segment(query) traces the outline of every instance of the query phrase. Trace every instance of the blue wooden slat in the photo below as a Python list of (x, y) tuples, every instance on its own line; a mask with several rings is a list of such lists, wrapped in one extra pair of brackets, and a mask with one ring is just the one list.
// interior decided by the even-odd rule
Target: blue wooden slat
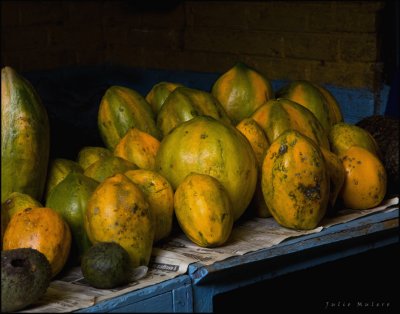
[[(150, 298), (167, 293), (170, 293), (175, 289), (178, 289), (182, 287), (190, 287), (191, 282), (190, 278), (186, 275), (182, 275), (175, 278), (141, 289), (130, 292), (112, 299), (103, 301), (95, 305), (88, 308), (78, 310), (77, 312), (108, 312), (116, 308), (124, 308), (136, 303), (140, 303)], [(170, 312), (174, 311), (172, 305), (168, 310)], [(173, 299), (172, 293), (171, 295), (172, 301)], [(187, 295), (190, 296), (190, 291)], [(190, 309), (190, 304), (188, 306)]]

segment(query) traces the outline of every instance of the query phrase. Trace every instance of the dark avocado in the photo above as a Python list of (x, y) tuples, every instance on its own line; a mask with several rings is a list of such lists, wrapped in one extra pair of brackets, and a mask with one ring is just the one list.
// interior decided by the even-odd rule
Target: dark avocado
[(83, 275), (90, 285), (96, 288), (106, 289), (113, 288), (120, 286), (129, 282), (132, 269), (131, 261), (128, 252), (121, 246), (114, 242), (101, 242), (96, 244), (95, 244), (86, 251), (82, 258), (81, 267)]
[(20, 310), (35, 302), (46, 292), (51, 280), (51, 266), (45, 255), (35, 249), (29, 248), (21, 248), (11, 250), (1, 251), (1, 312), (10, 312)]

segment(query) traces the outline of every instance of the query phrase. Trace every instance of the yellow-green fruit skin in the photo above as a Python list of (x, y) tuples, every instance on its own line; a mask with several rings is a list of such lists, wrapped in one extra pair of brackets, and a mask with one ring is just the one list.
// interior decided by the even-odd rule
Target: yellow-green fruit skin
[(252, 198), (255, 190), (257, 178), (257, 163), (255, 155), (248, 140), (233, 126), (227, 125), (217, 120), (207, 116), (198, 116), (181, 124), (171, 131), (161, 142), (156, 158), (156, 170), (167, 179), (175, 190), (188, 174), (193, 172), (210, 175), (218, 179), (227, 191), (233, 205), (234, 219), (235, 221), (244, 213)]
[(46, 179), (49, 155), (50, 143), (50, 130), (47, 112), (41, 101), (39, 96), (29, 82), (10, 67), (2, 67), (1, 84), (1, 198), (2, 204), (12, 192), (18, 192), (30, 195), (38, 201), (42, 200)]
[(82, 173), (72, 172), (67, 175), (65, 179), (52, 189), (46, 202), (46, 207), (50, 207), (61, 215), (68, 224), (70, 228), (72, 236), (72, 249), (78, 258), (79, 259), (91, 245), (91, 243), (84, 229), (84, 218), (88, 201), (94, 191), (100, 182), (85, 176)]
[(98, 127), (99, 133), (106, 147), (112, 151), (121, 139), (131, 127), (135, 127), (145, 132), (150, 134), (156, 138), (160, 139), (160, 133), (156, 126), (153, 112), (150, 106), (142, 96), (136, 91), (127, 87), (117, 86), (111, 86), (107, 90), (100, 103), (98, 113)]
[(381, 161), (374, 154), (362, 147), (356, 146), (352, 146), (340, 157), (345, 171), (345, 178), (343, 186), (340, 192), (340, 196), (343, 200), (344, 206), (351, 209), (366, 209), (374, 207), (380, 204), (386, 195), (387, 183), (387, 176), (386, 171)]
[(329, 149), (329, 142), (328, 137), (321, 124), (312, 112), (305, 107), (289, 99), (280, 98), (278, 99), (271, 99), (258, 108), (251, 116), (261, 127), (264, 131), (269, 143), (271, 143), (285, 131), (293, 129), (312, 139), (319, 146)]
[(172, 92), (178, 87), (182, 87), (183, 85), (179, 83), (169, 82), (167, 82), (163, 81), (158, 83), (153, 86), (146, 96), (145, 99), (150, 105), (155, 115), (157, 115), (166, 100), (170, 94)]
[(160, 174), (151, 170), (137, 169), (125, 172), (125, 175), (136, 184), (142, 191), (146, 197), (149, 204), (154, 222), (155, 233), (154, 238), (154, 242), (157, 242), (169, 236), (172, 230), (174, 215), (174, 208), (173, 204), (174, 198), (174, 192), (169, 182)]
[(324, 95), (320, 91), (317, 87), (315, 87), (312, 83), (305, 80), (297, 80), (291, 82), (277, 91), (276, 96), (278, 98), (284, 98), (289, 99), (305, 107), (311, 111), (315, 116), (321, 124), (324, 130), (328, 133), (330, 129), (331, 125), (331, 118), (329, 105)]
[(290, 130), (285, 132), (272, 143), (265, 156), (262, 169), (262, 188), (265, 200), (270, 211), (275, 220), (281, 225), (288, 228), (305, 230), (316, 228), (326, 212), (329, 196), (330, 181), (323, 155), (318, 147), (311, 140), (295, 130)]
[(332, 152), (338, 155), (339, 157), (344, 154), (347, 150), (353, 146), (358, 146), (362, 147), (366, 149), (375, 155), (379, 158), (381, 158), (381, 153), (377, 144), (375, 140), (370, 133), (362, 128), (352, 124), (342, 122), (334, 125), (331, 129), (329, 133), (329, 139)]
[(84, 146), (78, 153), (77, 160), (78, 164), (82, 167), (83, 170), (85, 170), (91, 165), (95, 162), (102, 158), (109, 157), (113, 155), (113, 152), (108, 149), (104, 147), (88, 146)]
[(115, 242), (119, 244), (129, 253), (133, 268), (142, 265), (148, 266), (151, 254), (154, 236), (154, 227), (148, 202), (139, 187), (123, 174), (117, 174), (104, 180), (96, 189), (93, 193), (88, 202), (86, 213), (84, 219), (84, 224), (86, 232), (92, 244), (100, 242)]
[(233, 224), (232, 206), (228, 194), (220, 182), (212, 176), (202, 174), (191, 173), (181, 182), (176, 191), (174, 197), (174, 203), (175, 213), (179, 224), (185, 234), (191, 241), (200, 246), (205, 247), (217, 247), (222, 245), (228, 240), (232, 230)]
[(156, 122), (157, 126), (165, 137), (171, 130), (181, 123), (189, 120), (196, 116), (203, 115), (207, 115), (228, 124), (232, 124), (224, 109), (217, 99), (211, 94), (201, 90), (184, 87), (178, 87), (168, 96), (158, 114)]
[(268, 79), (261, 73), (243, 63), (239, 62), (226, 72), (221, 75), (213, 84), (211, 93), (215, 96), (225, 109), (233, 124), (235, 125), (245, 118), (247, 118), (260, 106), (265, 102), (273, 97), (273, 92), (272, 87)]
[(58, 184), (65, 179), (67, 175), (71, 172), (76, 172), (83, 173), (82, 167), (75, 161), (67, 159), (61, 158), (56, 158), (51, 161), (49, 167), (46, 184), (45, 193), (45, 199), (46, 201), (52, 189)]

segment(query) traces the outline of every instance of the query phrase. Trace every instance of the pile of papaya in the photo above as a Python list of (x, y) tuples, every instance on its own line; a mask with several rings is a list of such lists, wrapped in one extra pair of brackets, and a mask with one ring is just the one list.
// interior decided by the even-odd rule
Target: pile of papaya
[[(83, 146), (74, 160), (62, 158), (49, 159), (51, 132), (46, 108), (32, 85), (11, 67), (2, 68), (1, 133), (1, 217), (2, 255), (22, 248), (29, 248), (44, 254), (50, 266), (50, 278), (56, 278), (71, 260), (76, 264), (81, 263), (85, 274), (94, 274), (93, 265), (107, 261), (103, 254), (118, 255), (120, 265), (128, 263), (131, 267), (148, 266), (153, 246), (171, 236), (175, 226), (197, 245), (204, 247), (216, 247), (226, 244), (237, 221), (247, 215), (273, 219), (283, 227), (302, 230), (316, 228), (325, 216), (334, 215), (341, 209), (367, 209), (379, 205), (387, 194), (388, 170), (383, 158), (385, 154), (374, 136), (365, 127), (344, 122), (341, 106), (331, 92), (320, 84), (304, 80), (290, 81), (274, 92), (271, 83), (265, 75), (243, 63), (238, 63), (217, 78), (208, 91), (191, 88), (177, 82), (158, 82), (143, 96), (131, 87), (109, 86), (98, 105), (98, 131), (104, 146)], [(104, 287), (94, 278), (93, 286)], [(95, 264), (92, 256), (99, 257)], [(107, 282), (107, 288), (114, 284)]]

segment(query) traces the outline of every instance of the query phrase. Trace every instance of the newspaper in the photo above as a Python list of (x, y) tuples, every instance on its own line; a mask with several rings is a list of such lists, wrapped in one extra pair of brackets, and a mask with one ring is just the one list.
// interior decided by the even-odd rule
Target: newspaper
[(20, 312), (41, 313), (47, 313), (69, 312), (92, 306), (102, 301), (106, 300), (171, 279), (186, 273), (190, 264), (198, 262), (205, 266), (234, 256), (243, 255), (250, 252), (271, 247), (278, 244), (287, 239), (319, 232), (334, 225), (347, 222), (364, 216), (383, 211), (390, 211), (398, 209), (399, 197), (395, 197), (384, 201), (381, 205), (375, 208), (366, 210), (342, 210), (336, 216), (323, 219), (320, 226), (311, 230), (293, 230), (282, 227), (272, 218), (254, 218), (234, 226), (229, 240), (224, 246), (213, 248), (201, 248), (189, 240), (183, 233), (173, 237), (162, 244), (153, 248), (151, 260), (148, 267), (142, 266), (136, 269), (129, 284), (115, 289), (95, 289), (86, 282), (79, 267), (72, 268), (60, 279), (52, 281), (45, 295), (36, 303)]

